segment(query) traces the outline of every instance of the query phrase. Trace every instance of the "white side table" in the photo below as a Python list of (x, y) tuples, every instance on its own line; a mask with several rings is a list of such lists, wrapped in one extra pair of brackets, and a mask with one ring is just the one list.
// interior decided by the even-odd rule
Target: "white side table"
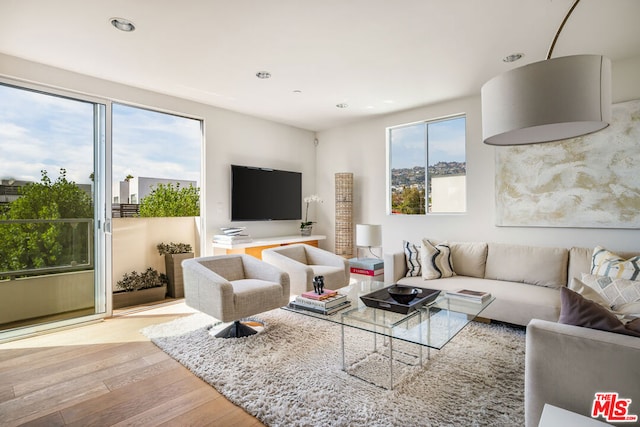
[(549, 404), (545, 404), (543, 410), (538, 427), (610, 427), (610, 424), (605, 423), (592, 418), (587, 417)]

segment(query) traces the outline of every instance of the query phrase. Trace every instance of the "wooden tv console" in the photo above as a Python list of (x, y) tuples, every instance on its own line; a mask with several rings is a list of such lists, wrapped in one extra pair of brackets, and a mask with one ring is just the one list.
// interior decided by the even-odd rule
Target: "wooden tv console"
[(261, 259), (262, 250), (270, 248), (299, 243), (302, 243), (318, 247), (318, 241), (326, 239), (325, 235), (311, 235), (309, 236), (284, 236), (261, 238), (257, 238), (251, 242), (235, 244), (217, 243), (213, 242), (214, 255), (235, 254), (247, 254), (255, 257)]

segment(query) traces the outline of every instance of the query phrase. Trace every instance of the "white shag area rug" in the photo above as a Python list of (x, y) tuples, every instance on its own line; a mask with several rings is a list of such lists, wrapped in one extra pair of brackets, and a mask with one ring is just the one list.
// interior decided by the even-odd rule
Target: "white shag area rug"
[[(340, 325), (279, 309), (258, 316), (266, 325), (258, 335), (236, 339), (220, 339), (210, 335), (211, 324), (218, 323), (212, 318), (200, 313), (163, 324), (147, 327), (143, 331), (156, 345), (224, 395), (269, 426), (524, 426), (524, 365), (525, 343), (524, 330), (498, 324), (471, 323), (440, 351), (431, 350), (431, 358), (421, 367), (394, 366), (394, 373), (399, 379), (393, 390), (386, 390), (350, 375), (342, 370), (341, 331)], [(375, 355), (359, 363), (367, 374), (377, 376), (373, 382), (388, 381), (388, 359)], [(358, 354), (372, 347), (372, 334), (345, 327), (349, 351)], [(224, 325), (218, 325), (213, 328), (219, 331)], [(381, 366), (378, 359), (386, 360)]]

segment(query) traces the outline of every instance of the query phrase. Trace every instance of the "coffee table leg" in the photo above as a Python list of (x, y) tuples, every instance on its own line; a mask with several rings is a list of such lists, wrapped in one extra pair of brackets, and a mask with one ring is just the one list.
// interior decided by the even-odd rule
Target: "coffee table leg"
[(342, 367), (343, 371), (346, 371), (345, 352), (345, 343), (344, 324), (342, 324), (341, 327), (342, 350)]
[(393, 390), (393, 339), (392, 335), (389, 339), (389, 351), (390, 371), (390, 385), (389, 390)]

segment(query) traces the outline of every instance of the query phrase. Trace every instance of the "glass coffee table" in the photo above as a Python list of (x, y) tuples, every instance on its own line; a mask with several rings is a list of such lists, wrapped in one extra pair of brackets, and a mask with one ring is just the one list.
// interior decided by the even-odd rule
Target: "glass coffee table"
[[(460, 331), (480, 314), (495, 298), (491, 298), (483, 303), (465, 301), (447, 296), (443, 291), (431, 302), (406, 314), (365, 306), (359, 297), (391, 285), (373, 281), (356, 282), (337, 291), (341, 294), (347, 295), (347, 299), (351, 302), (350, 306), (332, 315), (323, 315), (296, 308), (284, 307), (285, 309), (340, 324), (342, 332), (342, 356), (343, 370), (362, 379), (366, 379), (354, 373), (353, 367), (360, 364), (373, 352), (388, 359), (389, 376), (388, 387), (375, 383), (383, 388), (394, 389), (394, 363), (399, 359), (410, 360), (415, 363), (401, 361), (405, 364), (423, 365), (423, 347), (427, 350), (426, 359), (430, 359), (430, 349), (440, 350), (457, 335)], [(346, 355), (349, 339), (345, 340), (345, 327), (367, 332), (373, 340), (373, 349), (364, 358), (360, 357), (354, 362), (350, 361)], [(408, 354), (405, 350), (407, 343), (417, 348), (417, 354)], [(427, 281), (424, 287), (428, 287)]]

